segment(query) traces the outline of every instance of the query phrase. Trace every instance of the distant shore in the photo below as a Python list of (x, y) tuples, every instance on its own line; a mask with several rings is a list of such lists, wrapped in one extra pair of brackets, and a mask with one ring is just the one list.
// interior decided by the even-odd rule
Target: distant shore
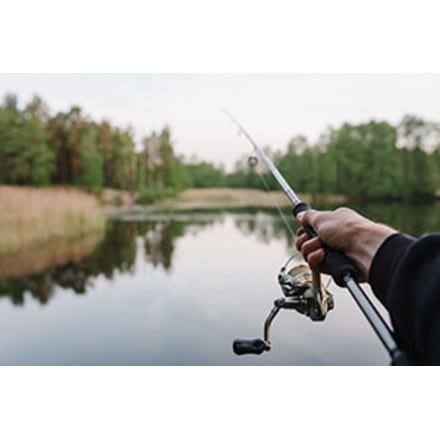
[[(248, 189), (224, 188), (200, 188), (186, 190), (180, 193), (178, 197), (173, 199), (167, 199), (156, 203), (151, 207), (159, 209), (184, 210), (242, 208), (263, 208), (288, 207), (292, 204), (282, 191), (274, 191), (268, 192), (260, 190)], [(332, 195), (320, 195), (315, 197), (305, 194), (297, 194), (300, 198), (307, 202), (337, 204), (342, 204), (347, 202), (346, 196)]]

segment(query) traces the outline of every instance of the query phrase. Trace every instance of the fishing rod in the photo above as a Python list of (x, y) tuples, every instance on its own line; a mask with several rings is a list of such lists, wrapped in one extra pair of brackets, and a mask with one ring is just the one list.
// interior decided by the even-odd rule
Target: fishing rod
[[(320, 285), (319, 276), (315, 273), (309, 274), (304, 268), (298, 272), (298, 267), (287, 270), (285, 266), (281, 269), (278, 279), (285, 297), (275, 301), (274, 306), (266, 320), (264, 327), (264, 340), (259, 339), (247, 340), (234, 340), (233, 349), (236, 354), (258, 354), (270, 350), (269, 333), (269, 326), (281, 308), (294, 309), (309, 316), (313, 320), (323, 320), (328, 310), (333, 309), (333, 300), (330, 294)], [(391, 365), (408, 365), (409, 361), (406, 353), (398, 347), (393, 333), (357, 281), (359, 274), (357, 267), (341, 252), (323, 244), (325, 253), (324, 264), (333, 279), (340, 287), (347, 288), (366, 318), (381, 341), (391, 358)], [(310, 205), (302, 201), (296, 194), (270, 159), (238, 121), (227, 110), (222, 111), (238, 129), (238, 133), (243, 135), (250, 143), (258, 156), (265, 164), (293, 206), (293, 214), (296, 219), (300, 213), (311, 209)], [(317, 237), (316, 232), (309, 226), (304, 226), (305, 230), (310, 237)], [(322, 312), (316, 314), (316, 310)]]

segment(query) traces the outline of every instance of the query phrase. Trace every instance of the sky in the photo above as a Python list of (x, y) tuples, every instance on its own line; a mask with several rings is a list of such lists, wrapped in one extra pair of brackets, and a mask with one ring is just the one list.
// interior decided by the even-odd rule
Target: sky
[(133, 126), (138, 146), (143, 136), (166, 125), (171, 127), (176, 152), (189, 157), (194, 154), (201, 159), (225, 164), (228, 170), (238, 158), (250, 152), (250, 147), (221, 112), (224, 107), (237, 118), (260, 146), (268, 145), (276, 150), (285, 148), (292, 137), (299, 134), (305, 135), (313, 143), (328, 126), (338, 127), (343, 122), (359, 123), (374, 119), (397, 123), (403, 115), (410, 113), (429, 119), (440, 120), (440, 74), (259, 74), (0, 74), (0, 95), (10, 92), (17, 94), (21, 105), (29, 101), (33, 94), (38, 94), (46, 101), (52, 112), (65, 111), (73, 105), (79, 105), (95, 120), (108, 119), (118, 126)]

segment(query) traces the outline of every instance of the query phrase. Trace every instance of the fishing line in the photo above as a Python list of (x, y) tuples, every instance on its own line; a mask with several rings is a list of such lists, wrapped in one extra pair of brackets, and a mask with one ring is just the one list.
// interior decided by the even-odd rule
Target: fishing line
[[(282, 219), (287, 229), (292, 236), (293, 242), (297, 238), (295, 233), (291, 227), (282, 211), (282, 210), (272, 192), (267, 182), (262, 173), (258, 168), (259, 161), (255, 156), (251, 156), (248, 161), (250, 167), (254, 168), (257, 174), (261, 180), (265, 188), (267, 196), (271, 199)], [(252, 161), (253, 165), (251, 165), (251, 159), (255, 159)]]
[[(277, 202), (276, 198), (273, 195), (266, 180), (265, 179), (263, 173), (258, 168), (259, 163), (258, 158), (254, 156), (249, 156), (248, 163), (250, 167), (254, 168), (256, 172), (260, 178), (266, 190), (267, 196), (272, 199), (272, 202), (276, 207), (287, 229), (291, 235), (294, 241), (296, 240), (296, 235), (290, 225), (288, 221), (283, 213), (281, 208)], [(288, 265), (297, 255), (292, 255), (287, 261), (282, 268), (286, 268)], [(332, 277), (329, 277), (327, 282), (325, 288), (328, 289), (332, 281)], [(242, 133), (238, 133), (239, 136)]]
[[(263, 173), (258, 170), (259, 161), (256, 156), (249, 156), (248, 160), (248, 164), (251, 168), (255, 168), (257, 174), (262, 182), (267, 194), (271, 199), (282, 219), (294, 242), (296, 239), (296, 235), (292, 228), (288, 222), (278, 203), (273, 195), (271, 190), (263, 175)], [(226, 110), (222, 109), (222, 112), (230, 119), (233, 124), (238, 126), (237, 136), (245, 135), (252, 144), (254, 144), (250, 137), (240, 124), (237, 123), (230, 114)]]

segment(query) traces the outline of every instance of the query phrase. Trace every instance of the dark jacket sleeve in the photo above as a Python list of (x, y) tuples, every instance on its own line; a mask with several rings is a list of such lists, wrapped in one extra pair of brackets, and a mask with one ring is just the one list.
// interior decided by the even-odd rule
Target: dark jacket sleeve
[(370, 271), (370, 281), (375, 294), (389, 311), (398, 342), (410, 355), (414, 363), (426, 365), (440, 365), (440, 234), (434, 234), (423, 237), (418, 240), (403, 234), (394, 234), (383, 243), (374, 257)]

